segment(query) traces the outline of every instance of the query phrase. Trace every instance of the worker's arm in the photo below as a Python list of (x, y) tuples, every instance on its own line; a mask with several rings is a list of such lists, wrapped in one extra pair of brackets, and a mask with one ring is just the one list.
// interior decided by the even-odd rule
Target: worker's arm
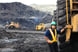
[(62, 30), (61, 28), (61, 33), (64, 32), (67, 27), (67, 24)]
[(50, 40), (45, 36), (46, 41), (51, 44), (54, 42)]
[(45, 37), (45, 39), (48, 43), (52, 44), (53, 43), (48, 37), (51, 35), (49, 30), (47, 30), (44, 37)]

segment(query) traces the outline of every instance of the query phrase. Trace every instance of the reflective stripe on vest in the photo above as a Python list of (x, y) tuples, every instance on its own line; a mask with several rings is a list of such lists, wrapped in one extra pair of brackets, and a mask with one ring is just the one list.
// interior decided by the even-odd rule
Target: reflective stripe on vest
[(57, 32), (55, 28), (55, 37), (53, 32), (50, 28), (49, 30), (53, 39), (52, 42), (57, 42)]

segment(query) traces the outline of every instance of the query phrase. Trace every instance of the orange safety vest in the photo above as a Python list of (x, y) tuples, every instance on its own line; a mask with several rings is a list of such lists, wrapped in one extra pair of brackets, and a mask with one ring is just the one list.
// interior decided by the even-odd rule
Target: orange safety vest
[(50, 32), (53, 39), (54, 40), (50, 40), (53, 42), (57, 42), (57, 32), (55, 28), (55, 37), (53, 32), (50, 28), (49, 30)]

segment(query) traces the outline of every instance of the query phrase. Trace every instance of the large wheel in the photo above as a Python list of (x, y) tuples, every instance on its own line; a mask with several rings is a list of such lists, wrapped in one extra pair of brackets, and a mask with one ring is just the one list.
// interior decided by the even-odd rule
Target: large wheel
[[(57, 10), (56, 11), (59, 12), (55, 14), (54, 16), (56, 16), (55, 20), (56, 19), (56, 22), (58, 20), (58, 25), (61, 26), (62, 28), (67, 24), (67, 18), (66, 18), (66, 0), (57, 0)], [(63, 32), (62, 34), (60, 34), (60, 36), (59, 36), (59, 50), (60, 50), (59, 52), (70, 52), (70, 49), (72, 49), (70, 48), (70, 43), (65, 43), (65, 39), (66, 39), (66, 32)], [(71, 18), (70, 18), (70, 0), (68, 0), (68, 14), (69, 14), (68, 16), (69, 16), (69, 22), (71, 22)], [(69, 44), (69, 47), (68, 47)], [(58, 17), (58, 18), (57, 17)]]
[(15, 26), (10, 26), (9, 29), (16, 29)]
[(43, 27), (42, 26), (41, 31), (43, 31)]

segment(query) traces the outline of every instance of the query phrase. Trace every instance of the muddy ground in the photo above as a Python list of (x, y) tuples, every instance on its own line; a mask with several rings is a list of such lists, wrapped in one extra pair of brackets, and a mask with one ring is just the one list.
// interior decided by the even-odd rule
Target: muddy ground
[(0, 52), (49, 52), (48, 44), (47, 43), (44, 38), (44, 34), (33, 34), (19, 33), (9, 33), (2, 29), (0, 29)]

